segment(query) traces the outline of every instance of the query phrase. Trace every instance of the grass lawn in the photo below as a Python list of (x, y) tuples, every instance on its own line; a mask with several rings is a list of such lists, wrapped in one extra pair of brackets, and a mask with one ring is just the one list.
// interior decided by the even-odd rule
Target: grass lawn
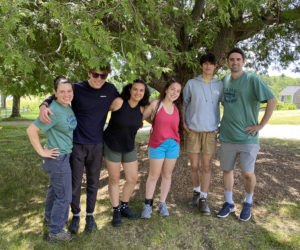
[[(234, 215), (224, 219), (216, 218), (215, 213), (209, 217), (200, 216), (196, 209), (190, 209), (183, 200), (176, 203), (170, 203), (171, 216), (167, 218), (160, 218), (154, 210), (152, 219), (132, 221), (123, 220), (123, 226), (119, 228), (114, 228), (110, 225), (111, 215), (111, 207), (107, 191), (107, 172), (104, 168), (101, 175), (100, 190), (96, 206), (95, 217), (100, 231), (88, 234), (83, 232), (85, 223), (83, 216), (80, 225), (80, 231), (74, 242), (50, 244), (43, 239), (43, 229), (42, 224), (46, 191), (48, 183), (48, 177), (41, 167), (41, 159), (35, 152), (30, 144), (25, 131), (26, 127), (4, 125), (0, 125), (0, 249), (300, 249), (300, 199), (294, 199), (288, 196), (283, 199), (274, 197), (271, 201), (261, 201), (260, 206), (257, 205), (255, 217), (246, 223), (240, 222)], [(283, 146), (287, 153), (286, 157), (297, 157), (299, 150), (299, 141), (275, 140), (261, 139), (262, 147), (280, 152)], [(141, 212), (141, 207), (143, 194), (133, 196), (131, 203), (134, 210)], [(86, 189), (82, 189), (82, 210), (85, 211)], [(139, 162), (143, 171), (147, 171), (148, 164), (142, 165), (146, 158), (139, 158)], [(138, 141), (141, 142), (147, 139), (148, 133), (138, 135)], [(286, 187), (291, 192), (299, 192), (295, 186), (290, 185)], [(184, 190), (184, 184), (176, 180), (184, 179), (180, 177), (174, 180), (174, 185), (181, 185)], [(142, 182), (137, 188), (138, 191), (146, 183)], [(45, 142), (45, 138), (41, 133), (42, 141)], [(299, 180), (299, 175), (293, 177)], [(183, 178), (186, 173), (181, 172)]]

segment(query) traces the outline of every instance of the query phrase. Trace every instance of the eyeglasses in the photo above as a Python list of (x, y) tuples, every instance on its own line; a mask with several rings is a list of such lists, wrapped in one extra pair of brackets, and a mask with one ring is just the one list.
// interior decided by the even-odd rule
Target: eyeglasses
[(108, 74), (102, 74), (94, 72), (90, 72), (93, 78), (99, 78), (99, 77), (104, 80), (105, 79), (107, 78)]

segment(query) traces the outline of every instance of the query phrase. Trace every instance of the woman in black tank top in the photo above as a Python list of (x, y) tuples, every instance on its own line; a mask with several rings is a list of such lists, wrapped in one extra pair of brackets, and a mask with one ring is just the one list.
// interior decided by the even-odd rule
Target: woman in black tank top
[[(121, 217), (126, 217), (130, 219), (137, 219), (139, 216), (128, 207), (128, 202), (135, 186), (138, 176), (138, 165), (135, 146), (135, 138), (137, 131), (142, 125), (143, 114), (145, 106), (149, 104), (149, 99), (150, 93), (145, 82), (137, 79), (131, 84), (124, 86), (120, 97), (116, 98), (110, 106), (111, 116), (108, 126), (104, 132), (104, 156), (106, 165), (108, 169), (109, 179), (109, 186), (108, 184), (110, 198), (113, 209), (113, 218), (111, 222), (113, 226), (121, 226), (122, 222)], [(121, 165), (123, 166), (126, 181), (123, 188), (122, 193), (121, 204), (119, 204), (119, 186)]]

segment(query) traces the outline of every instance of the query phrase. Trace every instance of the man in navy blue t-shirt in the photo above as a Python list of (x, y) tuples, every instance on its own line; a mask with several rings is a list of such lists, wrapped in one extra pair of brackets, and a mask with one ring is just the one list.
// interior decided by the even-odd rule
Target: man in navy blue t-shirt
[[(118, 96), (117, 88), (105, 80), (111, 71), (110, 65), (100, 69), (101, 70), (91, 69), (88, 70), (89, 79), (79, 82), (73, 84), (74, 90), (74, 97), (72, 103), (72, 107), (77, 120), (77, 126), (74, 131), (73, 140), (73, 150), (70, 158), (70, 162), (72, 171), (72, 199), (71, 206), (73, 217), (68, 229), (71, 233), (75, 234), (78, 232), (80, 219), (80, 199), (82, 179), (85, 165), (86, 171), (87, 185), (86, 189), (87, 193), (86, 210), (86, 223), (85, 230), (92, 231), (97, 229), (97, 225), (94, 219), (93, 214), (97, 197), (100, 173), (102, 163), (103, 141), (103, 130), (111, 102)], [(49, 114), (53, 114), (47, 107), (55, 97), (51, 96), (44, 101), (40, 108), (40, 113), (39, 117), (42, 122), (46, 123), (50, 122)]]

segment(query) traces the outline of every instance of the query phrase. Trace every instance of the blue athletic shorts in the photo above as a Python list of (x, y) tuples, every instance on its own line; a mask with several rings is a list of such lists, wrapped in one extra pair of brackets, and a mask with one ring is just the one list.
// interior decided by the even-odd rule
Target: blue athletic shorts
[(156, 159), (175, 159), (179, 157), (179, 150), (180, 148), (178, 143), (173, 139), (167, 139), (158, 147), (157, 148), (153, 148), (149, 146), (148, 150), (148, 154), (149, 158)]

